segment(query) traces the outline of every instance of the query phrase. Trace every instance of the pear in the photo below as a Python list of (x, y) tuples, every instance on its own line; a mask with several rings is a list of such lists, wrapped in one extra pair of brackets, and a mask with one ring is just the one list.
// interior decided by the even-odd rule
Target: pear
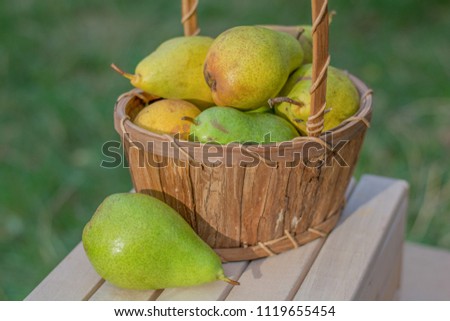
[(298, 39), (302, 47), (304, 55), (303, 64), (308, 64), (312, 63), (312, 55), (313, 57), (312, 49), (313, 45), (312, 34), (312, 26), (310, 25), (301, 25), (299, 28), (303, 30), (300, 35)]
[(101, 204), (83, 230), (82, 241), (88, 258), (99, 275), (112, 284), (118, 287), (132, 289), (156, 289), (191, 286), (218, 280), (223, 280), (232, 284), (239, 284), (225, 277), (220, 258), (216, 254), (171, 207), (156, 198), (144, 194), (120, 193), (108, 196)]
[(303, 51), (299, 42), (289, 34), (272, 30), (261, 26), (238, 26), (225, 31), (216, 38), (209, 49), (204, 66), (204, 76), (211, 89), (213, 99), (216, 105), (232, 107), (242, 110), (249, 110), (258, 108), (266, 104), (268, 99), (276, 96), (283, 86), (291, 72), (300, 66), (303, 60)]
[[(287, 96), (292, 90), (295, 85), (302, 81), (311, 81), (312, 79), (312, 64), (305, 64), (299, 68), (294, 71), (289, 77), (285, 83), (279, 94), (279, 96)], [(331, 67), (327, 70), (330, 71), (332, 67)]]
[(300, 43), (302, 47), (303, 51), (303, 60), (302, 64), (312, 63), (312, 48), (313, 44), (312, 35), (312, 26), (310, 25), (288, 26), (272, 25), (261, 25), (264, 27), (273, 30), (275, 30), (286, 33), (297, 39)]
[(273, 109), (270, 106), (266, 105), (258, 108), (246, 111), (244, 112), (249, 113), (273, 113)]
[[(327, 76), (326, 108), (324, 118), (324, 131), (329, 130), (337, 126), (345, 120), (356, 113), (359, 107), (359, 95), (356, 88), (345, 72), (329, 65)], [(310, 114), (311, 103), (310, 90), (312, 79), (312, 64), (307, 64), (295, 71), (290, 77), (281, 91), (279, 96), (286, 96), (297, 103), (287, 102), (282, 102), (275, 106), (275, 113), (289, 120), (302, 134), (307, 135), (306, 123)], [(274, 102), (284, 100), (276, 98)]]
[(178, 134), (181, 139), (187, 140), (188, 139), (191, 122), (183, 119), (186, 117), (193, 118), (200, 114), (201, 111), (196, 106), (189, 102), (177, 99), (162, 99), (151, 104), (142, 109), (136, 116), (133, 121), (137, 125), (143, 128), (156, 133), (174, 135)]
[(267, 143), (287, 141), (299, 136), (295, 128), (286, 120), (271, 113), (255, 113), (245, 112), (232, 108), (215, 106), (204, 111), (194, 120), (190, 130), (190, 140), (206, 143), (216, 143), (220, 144), (237, 143), (249, 144), (254, 143)]
[(130, 80), (132, 85), (156, 96), (167, 98), (172, 98), (188, 100), (203, 108), (214, 105), (210, 90), (203, 77), (203, 64), (207, 53), (213, 41), (213, 38), (202, 36), (193, 36), (189, 37), (179, 37), (173, 38), (164, 42), (154, 51), (137, 64), (134, 75), (124, 72), (114, 65), (111, 66), (121, 74)]

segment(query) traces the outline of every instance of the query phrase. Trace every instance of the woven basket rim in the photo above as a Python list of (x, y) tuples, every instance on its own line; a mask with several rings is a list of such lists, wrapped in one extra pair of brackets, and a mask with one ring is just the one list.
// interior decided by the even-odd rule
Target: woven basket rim
[[(146, 150), (145, 142), (171, 142), (175, 141), (179, 147), (201, 148), (205, 146), (209, 146), (220, 152), (227, 153), (237, 149), (244, 148), (249, 151), (262, 155), (267, 148), (275, 148), (283, 144), (292, 143), (292, 149), (302, 148), (306, 143), (317, 142), (317, 139), (307, 136), (300, 136), (290, 141), (274, 143), (253, 145), (245, 145), (237, 143), (232, 143), (224, 145), (179, 140), (166, 134), (164, 135), (149, 131), (134, 124), (126, 111), (128, 105), (132, 102), (145, 105), (145, 103), (139, 96), (144, 96), (147, 94), (141, 90), (133, 89), (120, 95), (115, 105), (114, 114), (114, 125), (118, 134), (123, 138), (124, 134), (128, 134), (131, 141), (140, 141)], [(359, 92), (360, 98), (364, 97), (357, 112), (354, 115), (352, 120), (345, 121), (336, 127), (328, 131), (322, 133), (319, 138), (326, 142), (331, 141), (335, 143), (341, 140), (351, 140), (353, 136), (366, 128), (371, 119), (372, 109), (372, 94), (364, 95), (371, 92), (367, 85), (354, 75), (348, 73), (349, 77)], [(152, 96), (148, 96), (149, 100), (156, 99)], [(366, 119), (364, 123), (361, 118)]]

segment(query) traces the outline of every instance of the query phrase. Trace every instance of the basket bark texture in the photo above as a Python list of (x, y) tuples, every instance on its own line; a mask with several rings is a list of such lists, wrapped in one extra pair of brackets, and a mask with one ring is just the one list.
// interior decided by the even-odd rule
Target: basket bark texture
[[(321, 26), (327, 18), (327, 2), (313, 0), (313, 44), (323, 49), (313, 51), (313, 60), (312, 115), (308, 123), (309, 136), (282, 143), (261, 145), (249, 145), (231, 144), (224, 146), (183, 141), (173, 137), (149, 132), (133, 124), (132, 120), (140, 110), (155, 98), (141, 91), (133, 90), (120, 96), (115, 106), (114, 117), (115, 128), (121, 137), (135, 191), (159, 198), (177, 210), (203, 240), (207, 242), (221, 257), (223, 261), (235, 261), (259, 258), (280, 253), (307, 243), (317, 238), (326, 236), (336, 225), (345, 202), (345, 192), (355, 167), (367, 127), (371, 118), (372, 104), (371, 92), (363, 82), (353, 76), (348, 75), (359, 91), (361, 102), (359, 110), (352, 118), (330, 131), (322, 133), (325, 99), (326, 69), (329, 63), (328, 40), (320, 37), (320, 30), (327, 33), (329, 25)], [(183, 1), (183, 20), (186, 35), (199, 33), (196, 21), (195, 11), (198, 1)], [(296, 27), (274, 27), (292, 31)]]

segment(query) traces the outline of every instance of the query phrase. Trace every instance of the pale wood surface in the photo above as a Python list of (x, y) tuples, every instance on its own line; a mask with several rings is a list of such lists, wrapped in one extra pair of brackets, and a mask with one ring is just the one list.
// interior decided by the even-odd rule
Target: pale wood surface
[(394, 300), (399, 300), (399, 288), (401, 285), (401, 277), (403, 270), (403, 262), (402, 257), (397, 262), (392, 271), (390, 276), (382, 286), (382, 289), (378, 295), (376, 299), (381, 301)]
[(84, 300), (92, 294), (104, 281), (95, 271), (87, 258), (81, 242), (72, 251), (24, 300)]
[(290, 300), (304, 278), (323, 244), (324, 239), (318, 239), (299, 248), (288, 251), (281, 254), (263, 259), (253, 260), (243, 274), (239, 280), (242, 286), (235, 286), (225, 300), (232, 300), (237, 301), (250, 300), (254, 301), (263, 300), (267, 301), (272, 300), (282, 301), (283, 300)]
[(108, 282), (106, 280), (89, 299), (89, 301), (117, 301), (121, 300), (132, 301), (138, 301), (149, 300), (153, 298), (158, 296), (160, 291), (148, 290), (149, 291), (131, 290), (127, 290), (116, 287)]
[[(296, 299), (316, 299), (326, 292), (332, 297), (341, 300), (358, 299), (358, 295), (368, 296), (372, 295), (379, 299), (390, 298), (397, 287), (401, 262), (397, 259), (392, 259), (387, 269), (383, 264), (383, 256), (391, 258), (402, 251), (398, 247), (402, 240), (401, 217), (404, 213), (406, 184), (400, 181), (365, 175), (356, 186), (344, 211), (342, 219), (338, 226), (326, 240), (319, 239), (295, 250), (265, 259), (228, 263), (224, 265), (227, 274), (241, 282), (241, 286), (233, 287), (221, 281), (196, 287), (155, 291), (131, 291), (118, 289), (101, 279), (95, 272), (88, 261), (80, 243), (26, 299), (31, 300), (215, 300), (289, 300), (295, 296)], [(339, 272), (334, 274), (329, 271), (330, 267)], [(336, 288), (346, 289), (336, 292)], [(375, 289), (373, 283), (379, 284)]]
[(399, 300), (434, 300), (439, 301), (441, 300), (450, 301), (450, 251), (412, 243), (406, 243), (404, 250), (404, 256), (402, 278), (399, 296)]
[[(376, 300), (381, 299), (382, 295), (386, 299), (392, 300), (400, 283), (400, 279), (393, 279), (393, 275), (396, 275), (402, 261), (402, 251), (404, 243), (404, 228), (407, 205), (406, 198), (401, 201), (400, 206), (393, 212), (395, 213), (394, 220), (389, 225), (384, 240), (381, 240), (381, 249), (375, 249), (375, 254), (369, 264), (369, 268), (363, 277), (362, 284), (360, 284), (358, 292), (354, 294), (353, 300)], [(394, 284), (389, 283), (394, 282)]]
[[(407, 191), (407, 184), (402, 181), (372, 176), (363, 176), (354, 191), (338, 225), (327, 239), (323, 247), (294, 299), (299, 300), (351, 300), (358, 299), (357, 295), (361, 290), (361, 285), (365, 282), (387, 236), (388, 231), (397, 218), (405, 213), (398, 212), (405, 199)], [(389, 265), (393, 263), (382, 260), (381, 265)]]

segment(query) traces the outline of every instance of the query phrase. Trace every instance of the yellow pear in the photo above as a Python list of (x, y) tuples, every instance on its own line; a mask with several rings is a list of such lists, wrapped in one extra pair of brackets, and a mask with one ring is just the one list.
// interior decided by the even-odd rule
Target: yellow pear
[[(332, 129), (354, 114), (359, 109), (359, 96), (358, 91), (345, 72), (331, 66), (328, 69), (327, 78), (326, 111), (324, 117), (324, 131)], [(289, 120), (303, 135), (307, 135), (306, 123), (310, 115), (311, 101), (310, 92), (311, 84), (312, 64), (307, 64), (295, 71), (290, 77), (281, 91), (279, 96), (286, 97), (298, 103), (296, 104), (286, 101), (278, 104), (275, 108), (275, 113)]]
[(203, 77), (203, 64), (208, 51), (213, 41), (211, 37), (197, 36), (189, 37), (178, 37), (168, 40), (163, 43), (154, 51), (140, 62), (136, 67), (134, 75), (125, 72), (113, 64), (112, 67), (126, 78), (130, 79), (132, 85), (145, 91), (153, 95), (165, 98), (171, 98), (187, 100), (192, 102), (200, 107), (208, 107), (214, 104), (212, 99), (211, 92)]
[(233, 107), (242, 110), (248, 110), (255, 109), (267, 104), (267, 100), (276, 96), (288, 78), (290, 73), (301, 65), (303, 58), (303, 52), (300, 43), (293, 37), (287, 33), (275, 31), (261, 26), (240, 26), (229, 29), (218, 36), (214, 41), (209, 50), (205, 61), (204, 70), (205, 79), (211, 89), (214, 102), (219, 106)]
[(197, 117), (201, 111), (193, 104), (186, 101), (175, 99), (164, 99), (155, 102), (145, 107), (138, 113), (133, 122), (140, 127), (156, 133), (174, 135), (179, 134), (181, 139), (187, 140), (189, 135), (191, 122), (183, 118), (186, 117), (189, 119)]

